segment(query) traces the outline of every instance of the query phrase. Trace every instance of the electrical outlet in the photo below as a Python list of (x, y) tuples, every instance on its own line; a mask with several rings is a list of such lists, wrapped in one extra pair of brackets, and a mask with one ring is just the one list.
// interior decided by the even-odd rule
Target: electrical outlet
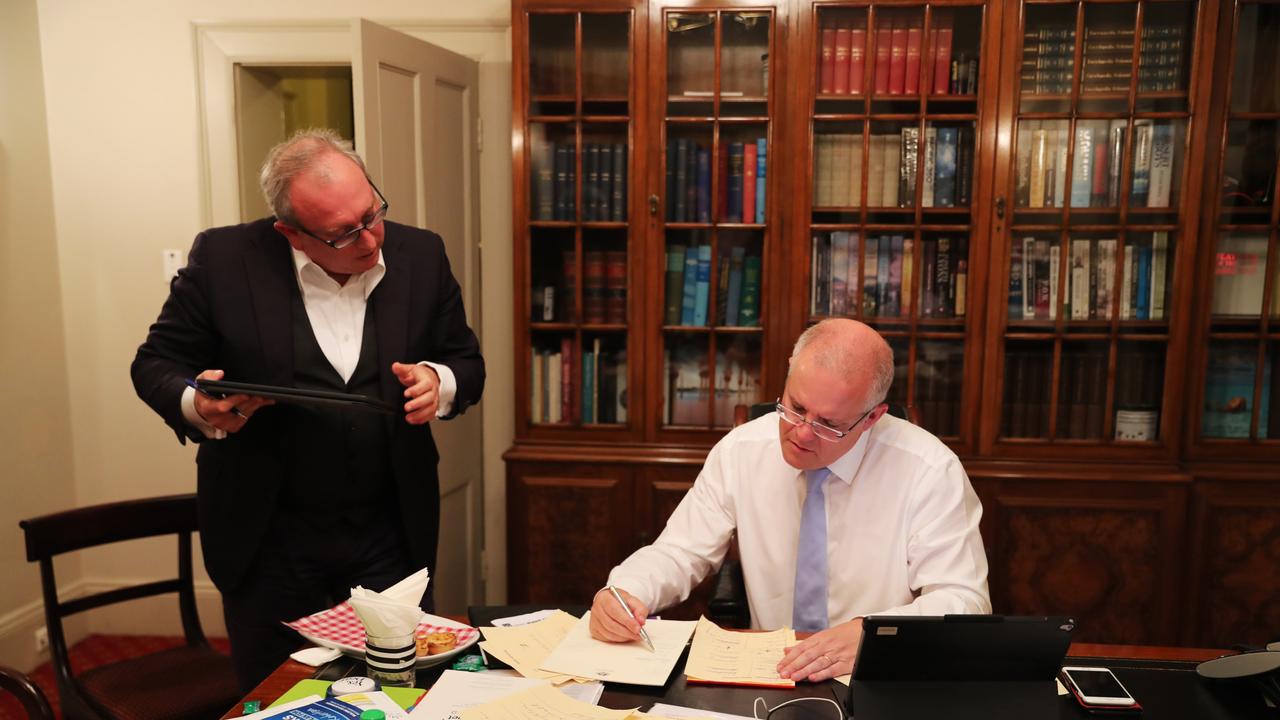
[(36, 629), (34, 633), (34, 641), (35, 649), (37, 653), (43, 652), (47, 650), (49, 644), (47, 627), (42, 626)]
[(183, 251), (178, 249), (162, 249), (163, 277), (165, 283), (167, 283), (177, 274), (178, 270), (185, 266), (185, 257)]

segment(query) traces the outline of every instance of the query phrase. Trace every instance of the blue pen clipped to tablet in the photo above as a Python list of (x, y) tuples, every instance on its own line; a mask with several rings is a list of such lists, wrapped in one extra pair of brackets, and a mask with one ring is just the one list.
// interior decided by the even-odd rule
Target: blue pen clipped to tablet
[[(187, 378), (183, 381), (196, 391), (210, 398), (219, 400), (224, 399), (223, 395), (212, 393), (201, 387), (195, 380)], [(241, 412), (238, 408), (233, 407), (231, 412), (242, 419), (248, 420), (248, 417)]]

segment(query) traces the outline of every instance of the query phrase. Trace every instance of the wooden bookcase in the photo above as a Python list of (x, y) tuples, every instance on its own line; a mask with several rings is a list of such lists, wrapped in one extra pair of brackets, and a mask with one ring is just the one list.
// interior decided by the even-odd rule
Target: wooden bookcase
[[(1280, 206), (1273, 193), (1280, 146), (1280, 3), (1221, 0), (939, 0), (708, 2), (698, 0), (514, 0), (513, 11), (517, 440), (507, 454), (511, 602), (585, 601), (626, 554), (652, 540), (695, 477), (708, 448), (756, 404), (781, 394), (791, 342), (808, 325), (827, 316), (856, 317), (876, 327), (894, 346), (897, 374), (890, 399), (957, 450), (984, 504), (983, 525), (997, 613), (1074, 613), (1084, 640), (1215, 644), (1254, 641), (1280, 632), (1280, 619), (1248, 623), (1275, 599), (1266, 589), (1241, 587), (1226, 556), (1252, 567), (1279, 561), (1280, 502), (1274, 463), (1280, 452), (1280, 316)], [(1237, 615), (1202, 623), (1229, 596)], [(1241, 542), (1268, 548), (1248, 555)]]

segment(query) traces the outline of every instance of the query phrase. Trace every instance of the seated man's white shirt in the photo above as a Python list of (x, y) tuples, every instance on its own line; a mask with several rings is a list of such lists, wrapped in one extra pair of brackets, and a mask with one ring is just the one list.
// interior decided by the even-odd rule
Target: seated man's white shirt
[[(909, 422), (885, 415), (843, 456), (829, 466), (833, 474), (825, 481), (828, 566), (828, 614), (831, 626), (870, 614), (911, 614), (990, 613), (986, 558), (979, 530), (981, 506), (956, 455), (937, 438)], [(807, 486), (803, 473), (787, 464), (781, 452), (776, 412), (731, 430), (711, 451), (700, 475), (654, 543), (637, 551), (611, 572), (609, 582), (630, 592), (654, 611), (681, 602), (704, 577), (720, 566), (736, 529), (753, 628), (772, 629), (791, 626), (800, 517)]]
[[(291, 251), (299, 289), (313, 334), (323, 354), (344, 382), (349, 382), (359, 361), (368, 299), (385, 275), (387, 269), (381, 251), (375, 265), (366, 271), (350, 276), (346, 283), (339, 284), (303, 252), (293, 247)], [(437, 417), (445, 417), (451, 412), (453, 399), (456, 395), (456, 378), (448, 366), (422, 361), (436, 371), (439, 379)], [(224, 439), (227, 433), (210, 425), (195, 411), (194, 389), (187, 387), (181, 399), (183, 414), (187, 421), (211, 439)]]

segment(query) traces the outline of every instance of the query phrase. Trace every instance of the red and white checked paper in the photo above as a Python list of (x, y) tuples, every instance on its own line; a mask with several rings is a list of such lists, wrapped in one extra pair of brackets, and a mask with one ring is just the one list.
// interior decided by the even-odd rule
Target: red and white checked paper
[[(285, 623), (289, 627), (307, 635), (358, 650), (363, 650), (365, 643), (365, 628), (349, 602), (344, 602), (328, 610)], [(419, 623), (415, 633), (417, 637), (436, 632), (451, 632), (457, 635), (457, 647), (468, 645), (479, 635), (478, 630), (469, 626), (432, 624), (424, 620)]]

